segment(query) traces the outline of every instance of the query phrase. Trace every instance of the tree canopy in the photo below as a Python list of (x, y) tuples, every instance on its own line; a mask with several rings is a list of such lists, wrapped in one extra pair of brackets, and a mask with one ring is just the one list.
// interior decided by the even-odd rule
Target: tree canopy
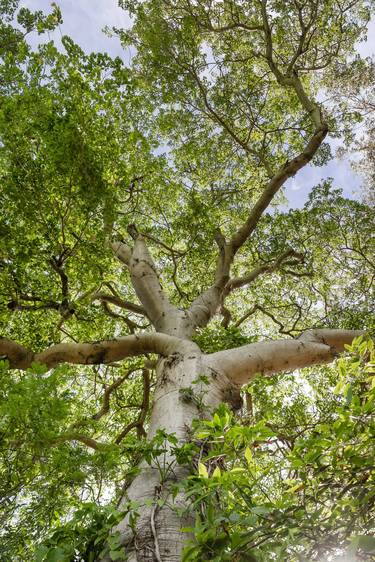
[[(183, 560), (316, 560), (347, 547), (366, 560), (375, 549), (372, 537), (374, 504), (373, 343), (364, 335), (332, 366), (309, 366), (330, 360), (356, 335), (336, 343), (324, 329), (373, 331), (373, 210), (367, 201), (346, 198), (333, 178), (313, 187), (303, 208), (290, 208), (283, 191), (287, 181), (307, 165), (320, 166), (332, 158), (328, 137), (350, 140), (360, 115), (353, 106), (353, 90), (340, 89), (337, 104), (320, 104), (321, 95), (360, 72), (365, 87), (372, 63), (356, 58), (355, 44), (365, 36), (371, 2), (334, 0), (227, 2), (150, 0), (119, 2), (134, 17), (131, 30), (113, 30), (137, 52), (129, 65), (104, 53), (84, 53), (72, 39), (63, 36), (61, 51), (50, 41), (32, 50), (26, 36), (54, 29), (63, 19), (55, 4), (49, 15), (20, 8), (17, 0), (0, 1), (0, 341), (1, 369), (0, 388), (1, 560), (94, 561), (107, 549), (111, 560), (127, 559), (116, 533), (107, 540), (109, 530), (125, 516), (135, 523), (143, 506), (135, 501), (119, 503), (143, 464), (158, 466), (162, 483), (172, 476), (168, 458), (190, 470), (174, 484), (173, 495), (185, 494), (196, 517), (186, 525), (187, 544)], [(222, 399), (214, 414), (204, 406), (210, 387), (203, 371), (188, 386), (177, 389), (180, 402), (194, 404), (195, 418), (184, 440), (162, 426), (148, 439), (153, 394), (160, 383), (160, 357), (174, 358), (177, 339), (198, 345), (202, 353), (224, 364), (229, 356), (216, 354), (279, 338), (286, 345), (317, 345), (313, 358), (300, 360), (297, 352), (281, 365), (282, 347), (276, 347), (270, 367), (265, 359), (245, 380), (231, 368), (236, 383), (248, 382), (239, 398)], [(150, 513), (156, 560), (160, 562), (154, 526), (161, 495)]]

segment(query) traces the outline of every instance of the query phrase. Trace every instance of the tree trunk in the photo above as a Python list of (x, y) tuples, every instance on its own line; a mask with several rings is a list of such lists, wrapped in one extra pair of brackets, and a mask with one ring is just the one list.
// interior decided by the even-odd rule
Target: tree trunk
[[(182, 493), (173, 498), (171, 489), (176, 483), (187, 476), (188, 472), (186, 467), (178, 465), (170, 449), (166, 453), (160, 456), (150, 465), (143, 461), (140, 466), (140, 471), (127, 490), (120, 504), (120, 509), (125, 507), (128, 501), (137, 502), (139, 515), (132, 527), (128, 515), (113, 531), (120, 531), (121, 543), (125, 548), (129, 562), (176, 562), (181, 560), (184, 544), (189, 538), (188, 534), (181, 531), (181, 527), (194, 526), (194, 514), (189, 510)], [(201, 416), (208, 416), (213, 408), (230, 397), (236, 397), (238, 404), (239, 390), (224, 375), (220, 375), (208, 365), (198, 347), (193, 344), (191, 353), (176, 353), (160, 360), (157, 369), (157, 385), (154, 397), (149, 429), (147, 438), (152, 440), (158, 429), (162, 429), (168, 434), (174, 434), (181, 445), (189, 439), (193, 420)], [(209, 382), (200, 382), (202, 374)]]

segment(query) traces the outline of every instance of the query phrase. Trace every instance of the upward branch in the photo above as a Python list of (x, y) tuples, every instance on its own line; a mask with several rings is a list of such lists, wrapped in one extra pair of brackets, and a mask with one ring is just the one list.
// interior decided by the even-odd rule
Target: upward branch
[(246, 221), (237, 231), (233, 236), (229, 245), (233, 260), (237, 252), (242, 246), (254, 231), (265, 211), (268, 207), (277, 193), (289, 178), (293, 176), (302, 168), (312, 160), (328, 132), (328, 126), (322, 121), (321, 126), (315, 130), (315, 132), (303, 151), (290, 161), (288, 161), (283, 165), (269, 182), (251, 211)]
[(153, 260), (142, 235), (132, 232), (135, 239), (133, 250), (121, 242), (115, 242), (111, 243), (112, 249), (117, 257), (128, 267), (131, 277), (132, 284), (137, 295), (144, 308), (147, 315), (157, 331), (166, 333), (170, 332), (169, 328), (169, 324), (172, 319), (181, 316), (181, 313), (169, 300), (161, 285), (154, 261)]
[[(197, 326), (204, 326), (217, 311), (225, 298), (224, 289), (226, 282), (229, 278), (231, 266), (238, 251), (250, 237), (256, 228), (262, 216), (280, 189), (290, 177), (294, 176), (297, 172), (310, 162), (317, 152), (328, 132), (328, 126), (323, 117), (320, 107), (314, 100), (310, 99), (304, 88), (302, 83), (292, 65), (291, 70), (288, 74), (283, 74), (274, 62), (273, 53), (272, 31), (269, 25), (266, 8), (267, 0), (262, 0), (262, 13), (263, 25), (260, 29), (263, 34), (265, 47), (264, 56), (272, 73), (281, 87), (294, 90), (303, 109), (312, 122), (314, 129), (313, 134), (303, 150), (291, 160), (284, 163), (270, 179), (253, 207), (244, 223), (239, 227), (228, 242), (221, 240), (221, 250), (218, 256), (215, 283), (196, 298), (189, 309), (189, 313), (194, 319)], [(219, 125), (224, 125), (221, 121), (214, 116)], [(243, 148), (241, 141), (238, 145)], [(265, 166), (269, 170), (271, 166)]]

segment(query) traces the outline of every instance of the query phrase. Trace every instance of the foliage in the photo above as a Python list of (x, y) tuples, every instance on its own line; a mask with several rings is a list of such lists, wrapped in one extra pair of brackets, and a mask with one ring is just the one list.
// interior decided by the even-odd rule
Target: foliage
[[(137, 460), (143, 452), (136, 436), (129, 435), (124, 443), (113, 444), (115, 437), (136, 417), (133, 411), (119, 409), (118, 415), (113, 419), (102, 418), (96, 421), (95, 414), (101, 407), (101, 387), (106, 385), (109, 374), (104, 372), (95, 374), (96, 384), (90, 372), (82, 373), (78, 376), (70, 367), (61, 367), (48, 374), (36, 366), (24, 374), (15, 374), (3, 365), (0, 378), (1, 414), (0, 430), (1, 434), (0, 459), (1, 535), (0, 560), (30, 558), (34, 548), (47, 531), (62, 526), (67, 517), (81, 509), (82, 503), (90, 505), (92, 510), (84, 516), (85, 524), (94, 517), (96, 528), (104, 518), (111, 515), (104, 510), (110, 496), (120, 495), (125, 478), (132, 478)], [(118, 391), (116, 399), (119, 405), (134, 402), (136, 407), (142, 393), (141, 377), (137, 376), (126, 387)], [(74, 517), (68, 528), (78, 536), (74, 548), (83, 547), (94, 535), (89, 530), (86, 538), (79, 536)], [(96, 396), (81, 390), (90, 380), (99, 387)], [(90, 437), (96, 449), (88, 449), (86, 445)], [(100, 443), (94, 439), (99, 432), (104, 438)], [(60, 530), (54, 538), (64, 536)], [(93, 512), (95, 503), (98, 511)], [(112, 527), (110, 521), (106, 528)]]
[[(353, 169), (364, 177), (363, 197), (373, 207), (375, 200), (374, 188), (375, 166), (375, 149), (373, 141), (375, 125), (374, 113), (375, 107), (375, 61), (369, 57), (364, 60), (357, 57), (340, 68), (338, 72), (328, 78), (327, 83), (327, 88), (334, 98), (334, 103), (341, 108), (345, 107), (348, 113), (346, 121), (347, 125), (345, 133), (345, 145), (339, 149), (339, 154), (345, 154), (351, 156)], [(358, 126), (353, 128), (352, 123), (358, 121)]]
[(194, 533), (194, 544), (186, 548), (184, 560), (239, 560), (319, 560), (344, 548), (353, 553), (359, 548), (363, 559), (370, 560), (375, 548), (373, 535), (374, 487), (374, 444), (375, 358), (373, 341), (357, 339), (335, 366), (302, 371), (295, 382), (292, 377), (254, 380), (246, 390), (253, 395), (253, 409), (238, 420), (223, 404), (210, 420), (197, 422), (194, 431), (192, 457), (200, 460), (195, 473), (182, 483), (197, 513), (195, 528), (186, 530)]
[(240, 329), (235, 327), (230, 327), (226, 328), (219, 326), (210, 325), (210, 327), (200, 330), (198, 334), (194, 338), (194, 340), (205, 353), (210, 353), (225, 349), (229, 349), (250, 343), (254, 340), (254, 338), (248, 337), (241, 333)]
[(112, 561), (123, 557), (125, 551), (118, 543), (117, 535), (112, 535), (108, 542), (108, 534), (110, 530), (125, 514), (109, 506), (101, 507), (94, 503), (83, 503), (74, 513), (71, 520), (63, 524), (57, 518), (53, 523), (54, 530), (50, 537), (35, 550), (35, 562), (70, 562), (83, 561), (92, 562), (103, 552), (108, 553)]
[[(296, 93), (277, 81), (262, 54), (264, 38), (242, 34), (242, 23), (257, 27), (261, 3), (222, 3), (148, 0), (123, 2), (136, 18), (132, 31), (117, 30), (124, 44), (138, 47), (132, 69), (103, 53), (86, 54), (69, 37), (63, 37), (61, 51), (50, 41), (33, 50), (27, 42), (28, 34), (51, 31), (63, 20), (56, 4), (48, 15), (19, 8), (18, 0), (0, 0), (0, 334), (36, 351), (57, 343), (101, 340), (152, 329), (136, 298), (129, 274), (114, 259), (107, 245), (108, 238), (126, 239), (134, 224), (141, 230), (153, 256), (166, 294), (180, 308), (186, 307), (215, 278), (217, 232), (230, 237), (243, 222), (267, 184), (270, 174), (286, 166), (312, 136), (313, 124), (301, 108)], [(310, 556), (344, 546), (353, 535), (352, 548), (370, 549), (371, 475), (370, 406), (374, 403), (365, 365), (371, 345), (361, 342), (335, 367), (317, 368), (303, 374), (254, 380), (249, 386), (253, 407), (239, 419), (223, 405), (211, 421), (197, 421), (191, 441), (183, 446), (161, 429), (151, 441), (145, 439), (156, 375), (154, 357), (101, 366), (59, 366), (50, 373), (37, 363), (25, 372), (10, 370), (4, 356), (0, 369), (0, 560), (92, 561), (105, 548), (104, 536), (122, 515), (115, 507), (139, 470), (138, 462), (157, 463), (162, 482), (178, 462), (194, 471), (182, 484), (198, 514), (194, 531), (196, 542), (186, 551), (185, 560), (259, 559)], [(193, 337), (207, 354), (282, 334), (293, 337), (310, 327), (373, 328), (371, 291), (374, 272), (371, 210), (365, 203), (344, 198), (331, 180), (314, 187), (303, 209), (288, 209), (280, 192), (240, 251), (231, 273), (239, 277), (261, 266), (268, 272), (228, 297), (222, 323), (216, 319)], [(338, 1), (295, 3), (270, 2), (277, 60), (283, 73), (292, 62), (301, 14), (315, 22), (309, 44), (290, 67), (312, 97), (329, 79), (334, 62), (343, 66), (352, 56), (355, 42), (363, 36), (369, 16), (368, 2), (356, 2), (339, 16)], [(339, 111), (326, 111), (333, 135), (346, 134), (356, 120), (345, 104)], [(206, 381), (199, 376), (192, 387), (180, 389), (182, 398), (193, 403), (203, 417)], [(328, 145), (323, 143), (312, 164), (320, 166), (331, 157)], [(111, 558), (126, 557), (113, 536), (109, 545)], [(175, 456), (175, 465), (159, 463), (171, 449)], [(125, 510), (132, 521), (138, 518), (136, 503)], [(285, 251), (294, 256), (273, 267)], [(209, 27), (228, 27), (225, 37)], [(277, 546), (267, 539), (277, 535)]]

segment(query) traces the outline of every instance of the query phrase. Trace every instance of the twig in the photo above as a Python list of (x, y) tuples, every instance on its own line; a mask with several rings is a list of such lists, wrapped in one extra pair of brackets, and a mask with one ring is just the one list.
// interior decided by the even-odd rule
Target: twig
[[(162, 562), (162, 557), (161, 559), (159, 544), (156, 529), (155, 522), (155, 518), (157, 511), (159, 507), (157, 501), (156, 502), (153, 506), (150, 519), (151, 529), (153, 535), (155, 550), (155, 552), (154, 552), (157, 562)], [(160, 486), (156, 486), (155, 489), (155, 496), (156, 500), (160, 499), (160, 493), (161, 489)]]

